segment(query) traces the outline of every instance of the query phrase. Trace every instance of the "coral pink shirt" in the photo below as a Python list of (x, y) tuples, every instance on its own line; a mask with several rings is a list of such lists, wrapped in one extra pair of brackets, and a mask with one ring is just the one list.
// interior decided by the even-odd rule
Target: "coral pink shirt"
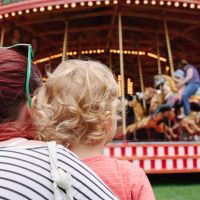
[(128, 161), (124, 161), (101, 155), (103, 156), (98, 156), (90, 158), (84, 159), (83, 160), (107, 185), (118, 197), (121, 200), (155, 200), (154, 194), (151, 186), (148, 179), (143, 170), (134, 164)]

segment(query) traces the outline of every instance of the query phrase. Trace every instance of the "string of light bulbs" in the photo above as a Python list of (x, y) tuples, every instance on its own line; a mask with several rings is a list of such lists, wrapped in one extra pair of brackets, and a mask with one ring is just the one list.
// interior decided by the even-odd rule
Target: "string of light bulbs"
[[(160, 61), (165, 62), (167, 62), (167, 59), (163, 57), (160, 56), (160, 57), (155, 54), (150, 52), (140, 51), (129, 50), (125, 50), (124, 49), (123, 54), (132, 55), (136, 55), (145, 56), (145, 55), (152, 58), (156, 59), (160, 59)], [(35, 62), (35, 64), (37, 64), (49, 61), (50, 60), (56, 59), (62, 57), (62, 53), (58, 53), (50, 56), (38, 59)], [(105, 50), (103, 49), (94, 49), (92, 50), (83, 50), (79, 53), (81, 53), (81, 55), (101, 54), (105, 53)], [(74, 56), (78, 55), (78, 52), (76, 51), (72, 51), (65, 53), (69, 56)], [(119, 54), (120, 52), (120, 50), (114, 49), (110, 49), (109, 52), (115, 54)]]
[[(20, 10), (13, 12), (1, 13), (0, 16), (0, 20), (4, 19), (5, 18), (14, 17), (18, 15), (31, 14), (29, 13), (48, 12), (54, 10), (64, 9), (80, 7), (88, 7), (106, 5), (115, 5), (119, 3), (119, 0), (102, 0), (100, 1), (92, 1), (76, 3), (75, 2), (71, 3), (67, 3), (54, 5), (50, 5), (39, 7), (29, 8), (31, 9)], [(191, 9), (200, 9), (200, 3), (184, 2), (169, 0), (125, 0), (124, 1), (126, 4), (143, 5), (149, 6), (147, 5), (156, 6), (164, 6), (168, 7), (170, 6), (178, 8), (179, 7)]]

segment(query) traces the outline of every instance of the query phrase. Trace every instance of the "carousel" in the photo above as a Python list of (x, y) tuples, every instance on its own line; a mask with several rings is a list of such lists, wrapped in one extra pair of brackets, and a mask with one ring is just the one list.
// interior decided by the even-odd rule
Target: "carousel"
[[(119, 123), (116, 137), (113, 143), (106, 146), (103, 154), (135, 162), (148, 173), (177, 173), (200, 172), (200, 89), (190, 99), (191, 113), (189, 117), (178, 118), (182, 110), (180, 99), (179, 91), (174, 80), (175, 73), (181, 60), (187, 61), (196, 67), (199, 74), (200, 68), (200, 58), (199, 54), (200, 48), (200, 0), (75, 0), (1, 0), (0, 5), (0, 46), (9, 46), (21, 43), (31, 43), (34, 51), (34, 60), (43, 75), (43, 81), (47, 79), (46, 70), (53, 71), (59, 62), (69, 59), (79, 58), (84, 59), (95, 59), (107, 64), (116, 76), (119, 87), (119, 96), (122, 100), (122, 119)], [(172, 103), (167, 104), (168, 97), (175, 99)], [(128, 103), (129, 112), (125, 108)]]

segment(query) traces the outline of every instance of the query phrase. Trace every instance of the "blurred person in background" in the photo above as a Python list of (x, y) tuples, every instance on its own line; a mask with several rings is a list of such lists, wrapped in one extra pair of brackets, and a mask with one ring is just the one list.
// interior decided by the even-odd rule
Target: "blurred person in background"
[(179, 68), (180, 68), (184, 71), (185, 75), (183, 79), (175, 79), (175, 80), (177, 83), (177, 87), (180, 88), (184, 86), (185, 84), (185, 87), (182, 94), (182, 99), (184, 110), (184, 115), (180, 116), (179, 117), (179, 118), (183, 118), (184, 116), (188, 116), (190, 113), (191, 112), (189, 100), (190, 97), (195, 94), (200, 86), (200, 78), (199, 73), (196, 67), (191, 64), (190, 64), (185, 60), (182, 59), (179, 64)]

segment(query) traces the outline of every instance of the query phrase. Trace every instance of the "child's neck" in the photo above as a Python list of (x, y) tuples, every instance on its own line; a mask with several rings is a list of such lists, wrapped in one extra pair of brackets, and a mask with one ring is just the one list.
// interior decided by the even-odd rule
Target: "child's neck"
[(100, 155), (102, 155), (103, 150), (104, 146), (104, 142), (101, 143), (97, 145), (91, 145), (79, 144), (81, 143), (74, 145), (70, 146), (69, 149), (82, 159), (93, 157)]

